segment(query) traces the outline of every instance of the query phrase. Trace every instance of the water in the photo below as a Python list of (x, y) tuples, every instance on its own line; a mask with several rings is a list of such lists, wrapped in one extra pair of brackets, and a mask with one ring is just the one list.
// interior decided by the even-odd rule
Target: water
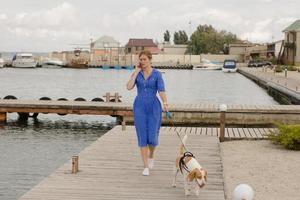
[[(35, 122), (31, 118), (27, 124), (18, 124), (16, 113), (9, 113), (8, 118), (8, 124), (0, 128), (0, 199), (15, 199), (19, 197), (72, 157), (101, 136), (115, 124), (115, 119), (107, 116), (97, 116), (75, 115), (60, 116), (55, 114), (40, 114)], [(1, 87), (0, 98), (9, 95), (13, 95), (20, 99), (38, 99), (45, 96), (55, 99), (62, 98), (73, 99), (80, 97), (90, 100), (96, 97), (102, 97), (107, 92), (119, 92), (123, 102), (133, 102), (136, 93), (135, 89), (131, 91), (126, 91), (126, 83), (132, 71), (126, 70), (113, 70), (91, 69), (86, 70), (70, 69), (45, 69), (41, 68), (33, 69), (25, 69), (3, 68), (0, 72)], [(163, 70), (169, 103), (215, 103), (238, 104), (253, 104), (268, 105), (277, 104), (266, 92), (251, 81), (239, 74), (227, 74), (220, 71), (193, 70), (191, 71)]]

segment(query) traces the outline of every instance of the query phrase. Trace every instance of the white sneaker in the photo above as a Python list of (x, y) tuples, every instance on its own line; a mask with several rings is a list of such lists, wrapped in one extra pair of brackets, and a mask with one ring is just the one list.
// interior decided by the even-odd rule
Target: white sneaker
[(143, 173), (142, 171), (142, 175), (147, 176), (149, 176), (149, 168), (144, 168)]
[(149, 168), (152, 169), (154, 166), (154, 159), (153, 158), (149, 158), (148, 161)]

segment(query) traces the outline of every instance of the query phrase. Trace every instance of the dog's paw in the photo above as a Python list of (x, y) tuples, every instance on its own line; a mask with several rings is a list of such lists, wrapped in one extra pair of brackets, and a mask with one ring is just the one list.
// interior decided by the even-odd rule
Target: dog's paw
[(196, 190), (195, 193), (196, 196), (199, 196), (200, 192), (199, 194), (199, 190)]
[(185, 194), (186, 196), (190, 196), (191, 194), (190, 190), (185, 190)]
[(176, 184), (174, 182), (172, 185), (173, 188), (176, 188)]

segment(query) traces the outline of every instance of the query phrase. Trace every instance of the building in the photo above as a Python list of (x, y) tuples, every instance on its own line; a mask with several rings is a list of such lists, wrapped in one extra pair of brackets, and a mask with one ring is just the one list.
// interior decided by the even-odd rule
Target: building
[(253, 44), (251, 43), (236, 43), (232, 44), (229, 44), (229, 54), (232, 55), (245, 55), (246, 53), (247, 48), (253, 46)]
[(173, 45), (169, 43), (160, 43), (159, 45), (158, 43), (158, 48), (161, 50), (163, 54), (170, 55), (184, 55), (186, 53), (187, 49), (187, 47), (188, 45), (181, 44), (179, 45), (180, 44), (175, 44)]
[(284, 40), (281, 40), (267, 44), (267, 56), (270, 57), (278, 58), (279, 56), (280, 51), (282, 47)]
[(123, 53), (123, 51), (122, 53), (123, 48), (121, 48), (120, 43), (112, 37), (108, 36), (102, 36), (90, 44), (91, 52), (91, 62), (97, 64), (111, 64), (114, 62), (118, 62), (119, 55)]
[(232, 55), (237, 55), (241, 57), (243, 62), (247, 62), (250, 60), (258, 58), (267, 58), (268, 52), (268, 45), (266, 44), (257, 44), (246, 42), (248, 43), (229, 44), (229, 54)]
[(281, 60), (286, 64), (296, 65), (300, 65), (300, 49), (296, 47), (300, 47), (300, 19), (298, 20), (297, 20), (289, 26), (283, 30), (284, 34), (285, 34), (284, 41), (284, 45)]
[(162, 53), (162, 52), (158, 47), (153, 41), (152, 39), (147, 39), (143, 38), (145, 39), (129, 39), (128, 43), (125, 46), (125, 53), (128, 54), (139, 54), (141, 51), (145, 50), (149, 50), (153, 55)]

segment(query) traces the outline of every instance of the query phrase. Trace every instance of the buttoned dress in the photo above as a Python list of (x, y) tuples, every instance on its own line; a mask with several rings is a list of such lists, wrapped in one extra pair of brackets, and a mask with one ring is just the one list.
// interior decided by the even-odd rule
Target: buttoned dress
[(140, 71), (137, 76), (135, 82), (136, 87), (137, 85), (137, 95), (134, 101), (133, 107), (134, 117), (134, 123), (136, 131), (138, 144), (139, 147), (152, 146), (157, 146), (158, 144), (159, 130), (161, 125), (162, 113), (162, 107), (156, 93), (165, 91), (165, 87), (161, 72), (153, 68), (150, 76), (145, 80), (143, 71)]

